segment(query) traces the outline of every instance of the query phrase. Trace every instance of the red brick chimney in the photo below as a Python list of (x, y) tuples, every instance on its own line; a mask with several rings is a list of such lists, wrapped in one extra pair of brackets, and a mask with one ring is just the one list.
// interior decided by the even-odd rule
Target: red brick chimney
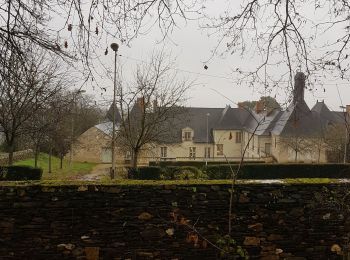
[(240, 102), (237, 104), (238, 108), (244, 109), (243, 108), (245, 107), (243, 102)]
[(142, 98), (137, 98), (137, 104), (142, 111), (146, 110), (145, 109), (145, 102), (144, 97), (140, 97)]
[(259, 114), (260, 113), (264, 111), (264, 107), (265, 105), (263, 101), (260, 100), (256, 102), (255, 108), (255, 112)]

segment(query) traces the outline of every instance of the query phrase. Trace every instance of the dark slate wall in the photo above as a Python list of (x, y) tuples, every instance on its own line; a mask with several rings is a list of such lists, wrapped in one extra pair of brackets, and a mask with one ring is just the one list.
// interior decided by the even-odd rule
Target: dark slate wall
[[(0, 187), (0, 259), (215, 259), (219, 251), (209, 244), (215, 243), (219, 237), (226, 234), (228, 213), (229, 185), (184, 185), (180, 186), (70, 186), (52, 187), (48, 186)], [(349, 226), (345, 216), (331, 205), (315, 205), (315, 194), (324, 194), (323, 185), (244, 185), (237, 187), (234, 208), (235, 217), (233, 225), (233, 235), (240, 244), (245, 246), (252, 259), (341, 259), (336, 254), (331, 252), (331, 246), (335, 244), (342, 246)], [(340, 185), (327, 185), (328, 190), (338, 190), (345, 187)], [(192, 231), (193, 224), (200, 235)]]

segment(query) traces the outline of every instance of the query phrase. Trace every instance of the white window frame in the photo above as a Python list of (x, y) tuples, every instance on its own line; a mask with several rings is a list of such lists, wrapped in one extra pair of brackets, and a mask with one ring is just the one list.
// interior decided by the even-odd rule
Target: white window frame
[(184, 131), (184, 141), (191, 141), (192, 139), (192, 131)]
[(237, 143), (241, 143), (242, 141), (242, 132), (236, 132), (235, 135), (235, 142)]
[[(223, 156), (224, 154), (224, 145), (222, 144), (216, 144), (217, 152), (217, 156)], [(220, 147), (222, 149), (219, 149), (219, 145)]]
[(160, 147), (161, 149), (160, 154), (161, 158), (167, 158), (167, 147)]
[(205, 147), (204, 154), (204, 158), (211, 158), (211, 147)]
[(189, 158), (196, 158), (196, 147), (189, 147)]

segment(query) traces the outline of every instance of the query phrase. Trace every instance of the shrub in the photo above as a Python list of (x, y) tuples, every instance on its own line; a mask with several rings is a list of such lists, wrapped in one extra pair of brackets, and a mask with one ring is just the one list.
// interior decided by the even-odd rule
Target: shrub
[[(350, 165), (338, 164), (244, 164), (238, 176), (238, 179), (273, 179), (296, 178), (350, 178)], [(229, 165), (225, 164), (226, 165), (211, 165), (207, 167), (206, 172), (209, 179), (230, 179), (232, 175)], [(237, 171), (239, 165), (231, 165), (233, 171)]]
[(128, 170), (128, 174), (129, 178), (133, 179), (144, 180), (160, 180), (161, 178), (162, 169), (161, 167), (153, 166), (150, 166), (146, 167), (140, 167), (136, 169), (130, 168)]
[(168, 167), (164, 167), (163, 170), (161, 177), (162, 179), (169, 180), (174, 180), (176, 179), (175, 175), (176, 177), (180, 172), (180, 167), (178, 166), (166, 166)]
[(186, 179), (184, 180), (195, 179), (205, 179), (206, 177), (207, 176), (203, 174), (201, 170), (196, 167), (190, 166), (183, 166), (179, 168), (181, 169), (177, 175), (175, 175), (175, 179), (179, 179), (181, 180)]
[(0, 166), (0, 180), (5, 181), (12, 181), (33, 180), (40, 180), (42, 176), (42, 169), (38, 168), (34, 168), (29, 166)]
[[(205, 174), (207, 175), (208, 179), (230, 179), (232, 175), (229, 165), (225, 164), (226, 165), (208, 165), (206, 169), (205, 170)], [(232, 165), (232, 169), (235, 171), (237, 170), (235, 166), (236, 165)]]
[(196, 167), (190, 166), (181, 166), (183, 167), (175, 166), (168, 166), (163, 168), (162, 179), (173, 180), (177, 180), (202, 179), (206, 179), (206, 175), (203, 174), (201, 170)]

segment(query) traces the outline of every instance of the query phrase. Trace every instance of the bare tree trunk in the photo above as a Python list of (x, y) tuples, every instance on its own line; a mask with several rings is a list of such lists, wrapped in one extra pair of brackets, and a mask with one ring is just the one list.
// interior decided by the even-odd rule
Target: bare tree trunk
[(295, 152), (295, 162), (297, 162), (298, 153), (296, 149)]
[(61, 153), (60, 158), (60, 169), (64, 168), (63, 167), (63, 157), (64, 157)]
[(134, 149), (133, 153), (132, 168), (135, 169), (137, 168), (138, 156), (139, 151), (138, 149)]
[(52, 147), (50, 143), (49, 158), (48, 172), (51, 173), (52, 173)]
[(34, 159), (34, 167), (37, 168), (38, 164), (39, 149), (39, 145), (38, 142), (35, 146)]
[(14, 145), (12, 142), (10, 145), (9, 143), (9, 147), (8, 160), (8, 165), (11, 166), (13, 165), (13, 159), (14, 149)]

